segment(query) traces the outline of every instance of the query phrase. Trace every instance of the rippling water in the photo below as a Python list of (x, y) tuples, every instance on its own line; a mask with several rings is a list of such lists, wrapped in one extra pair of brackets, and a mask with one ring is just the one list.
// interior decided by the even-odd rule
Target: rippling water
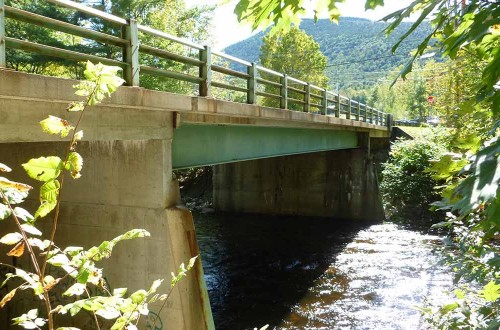
[(427, 329), (415, 307), (422, 304), (426, 297), (435, 302), (446, 300), (444, 293), (451, 285), (451, 276), (446, 269), (438, 265), (438, 255), (432, 252), (435, 247), (441, 244), (441, 238), (402, 229), (393, 224), (369, 225), (332, 221), (323, 219), (274, 217), (263, 216), (207, 215), (195, 214), (196, 227), (216, 329), (251, 329), (267, 324), (276, 329)]

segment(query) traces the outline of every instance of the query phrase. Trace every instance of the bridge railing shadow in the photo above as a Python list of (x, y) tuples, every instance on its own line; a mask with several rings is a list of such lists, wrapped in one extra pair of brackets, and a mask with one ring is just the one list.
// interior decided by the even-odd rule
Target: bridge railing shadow
[[(18, 70), (29, 67), (28, 72), (37, 73), (33, 63), (45, 61), (45, 65), (71, 66), (75, 69), (63, 71), (65, 75), (77, 79), (81, 77), (82, 62), (91, 61), (121, 67), (127, 85), (233, 101), (318, 114), (390, 127), (391, 119), (387, 113), (309, 83), (229, 55), (141, 24), (133, 19), (126, 19), (68, 0), (46, 0), (51, 7), (72, 11), (74, 16), (66, 16), (66, 22), (55, 10), (45, 9), (35, 12), (38, 6), (30, 6), (30, 11), (15, 4), (5, 6), (5, 0), (0, 0), (0, 38), (4, 43), (0, 42), (0, 67), (9, 67)], [(48, 31), (62, 34), (64, 38), (49, 38), (44, 40), (38, 37), (36, 31)], [(23, 33), (23, 28), (29, 27), (34, 33)]]

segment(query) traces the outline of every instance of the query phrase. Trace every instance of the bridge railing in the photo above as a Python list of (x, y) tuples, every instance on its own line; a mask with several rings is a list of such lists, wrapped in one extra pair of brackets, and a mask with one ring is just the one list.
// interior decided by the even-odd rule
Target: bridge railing
[[(143, 86), (147, 88), (147, 82), (156, 79), (166, 79), (192, 84), (185, 92), (207, 97), (224, 97), (221, 92), (230, 92), (233, 100), (255, 104), (260, 103), (283, 109), (289, 109), (322, 114), (380, 125), (390, 126), (390, 115), (344, 96), (337, 94), (315, 85), (238, 58), (216, 51), (212, 51), (210, 47), (201, 45), (140, 24), (135, 20), (122, 18), (67, 0), (45, 0), (49, 3), (79, 12), (85, 17), (85, 23), (80, 26), (14, 7), (5, 5), (5, 0), (0, 0), (0, 67), (6, 67), (8, 62), (7, 53), (8, 49), (32, 53), (78, 62), (84, 61), (101, 62), (108, 65), (115, 65), (123, 68), (123, 77), (129, 86)], [(29, 36), (9, 35), (6, 26), (7, 19), (40, 27), (63, 34), (83, 38), (78, 44), (71, 47), (62, 43), (46, 45), (31, 41)], [(93, 26), (105, 26), (110, 26), (103, 32)], [(95, 44), (107, 46), (106, 50), (95, 46)]]

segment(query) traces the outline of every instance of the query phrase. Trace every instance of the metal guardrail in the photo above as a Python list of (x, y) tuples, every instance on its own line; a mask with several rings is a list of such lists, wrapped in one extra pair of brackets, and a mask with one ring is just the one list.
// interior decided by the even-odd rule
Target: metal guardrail
[[(246, 103), (256, 104), (258, 97), (277, 100), (281, 109), (289, 109), (291, 104), (305, 112), (312, 112), (390, 127), (391, 119), (390, 115), (366, 105), (322, 88), (253, 63), (220, 52), (212, 51), (210, 47), (197, 44), (139, 24), (133, 19), (128, 20), (67, 0), (45, 0), (50, 3), (80, 12), (94, 19), (99, 19), (120, 29), (122, 33), (118, 36), (93, 30), (86, 26), (79, 26), (6, 5), (4, 0), (0, 0), (0, 67), (7, 67), (6, 50), (10, 48), (43, 55), (62, 58), (75, 61), (84, 61), (101, 62), (108, 65), (116, 65), (123, 68), (123, 76), (128, 86), (140, 86), (140, 75), (149, 75), (168, 78), (196, 84), (199, 88), (199, 96), (212, 97), (212, 87), (246, 94)], [(122, 49), (122, 59), (116, 59), (35, 43), (30, 41), (13, 38), (5, 34), (6, 19), (10, 19), (39, 26)], [(186, 73), (141, 64), (139, 54), (146, 54), (160, 60), (168, 60), (182, 64), (192, 69), (198, 68), (197, 76), (190, 70)], [(153, 37), (166, 40), (177, 46), (187, 47), (189, 51), (197, 53), (196, 57), (179, 54), (171, 50), (148, 45), (144, 39)], [(213, 79), (213, 72), (230, 79), (238, 79), (244, 83), (237, 85), (226, 79), (221, 80)], [(234, 64), (247, 69), (239, 70), (213, 62), (218, 60)]]

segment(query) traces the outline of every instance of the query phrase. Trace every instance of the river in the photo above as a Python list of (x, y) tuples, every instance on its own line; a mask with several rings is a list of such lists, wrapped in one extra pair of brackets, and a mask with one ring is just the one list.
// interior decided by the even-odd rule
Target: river
[(371, 329), (406, 330), (427, 329), (425, 322), (415, 307), (422, 305), (426, 298), (434, 302), (444, 302), (447, 298), (444, 292), (451, 287), (451, 276), (448, 270), (438, 264), (439, 254), (432, 251), (443, 242), (440, 237), (404, 229), (393, 224), (374, 225), (323, 219), (219, 214), (195, 214), (195, 224), (216, 330), (234, 330), (253, 329), (269, 323), (269, 329), (308, 329), (312, 330), (343, 329)]

